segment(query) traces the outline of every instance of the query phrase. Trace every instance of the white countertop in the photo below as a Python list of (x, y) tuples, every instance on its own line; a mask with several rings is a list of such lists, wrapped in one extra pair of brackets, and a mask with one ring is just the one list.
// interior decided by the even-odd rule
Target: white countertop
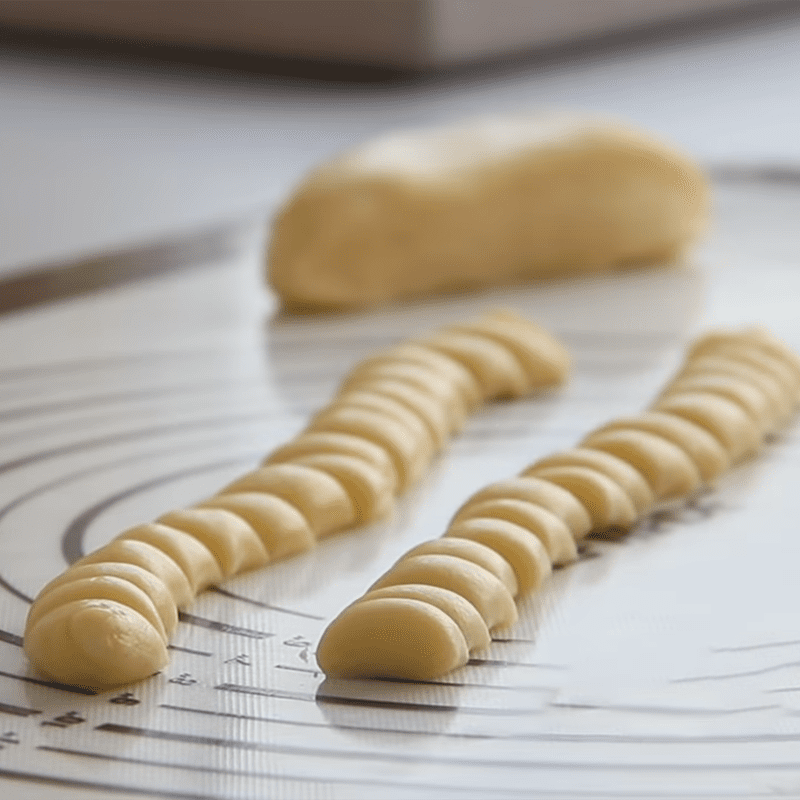
[(580, 57), (531, 61), (492, 70), (437, 77), (395, 85), (341, 85), (173, 66), (119, 64), (4, 48), (0, 57), (0, 271), (12, 271), (44, 261), (49, 262), (251, 214), (267, 215), (311, 165), (341, 148), (388, 129), (529, 107), (566, 107), (611, 113), (659, 132), (707, 163), (739, 161), (800, 164), (800, 5), (795, 15), (786, 13), (686, 36), (584, 52)]

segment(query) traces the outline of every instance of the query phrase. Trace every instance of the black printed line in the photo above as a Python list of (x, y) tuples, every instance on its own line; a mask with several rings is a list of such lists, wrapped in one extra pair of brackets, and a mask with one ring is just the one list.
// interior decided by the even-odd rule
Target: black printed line
[(160, 704), (161, 708), (174, 711), (191, 713), (216, 717), (283, 725), (338, 730), (343, 729), (377, 734), (408, 735), (413, 737), (422, 736), (429, 736), (460, 739), (478, 739), (482, 740), (501, 739), (513, 739), (513, 736), (499, 736), (487, 734), (457, 733), (446, 731), (431, 732), (398, 728), (376, 727), (340, 723), (316, 722), (291, 720), (269, 716), (252, 715), (181, 706), (170, 704)]
[(553, 706), (558, 709), (597, 710), (612, 711), (618, 713), (643, 714), (673, 716), (728, 716), (778, 709), (782, 707), (776, 704), (723, 709), (715, 708), (667, 707), (661, 706), (648, 706), (581, 703), (553, 702)]
[(1, 712), (17, 716), (26, 717), (41, 714), (42, 711), (30, 708), (16, 706), (2, 702), (0, 702), (0, 712)]
[[(557, 687), (537, 685), (496, 685), (483, 682), (479, 683), (460, 681), (398, 679), (385, 677), (381, 679), (371, 679), (371, 683), (375, 684), (384, 683), (390, 683), (410, 685), (439, 686), (457, 688), (474, 688), (486, 690), (509, 691), (527, 691), (555, 692)], [(283, 665), (276, 665), (277, 668)]]
[(456, 713), (475, 715), (504, 716), (526, 715), (530, 716), (542, 713), (540, 708), (511, 708), (507, 709), (484, 707), (476, 707), (362, 698), (320, 694), (302, 693), (263, 687), (248, 686), (226, 683), (213, 687), (218, 690), (256, 696), (315, 702), (322, 704), (393, 710), (420, 711), (442, 713)]
[(714, 647), (710, 648), (712, 652), (716, 653), (733, 652), (741, 652), (787, 646), (800, 645), (800, 640), (789, 640), (785, 641), (769, 642), (757, 644), (725, 647)]
[(521, 715), (531, 717), (541, 714), (544, 709), (531, 707), (511, 708), (476, 707), (467, 706), (384, 700), (317, 694), (316, 702), (321, 704), (408, 711), (419, 711), (445, 713), (458, 713), (463, 715), (500, 716), (504, 717)]
[(468, 666), (508, 666), (534, 668), (552, 670), (565, 670), (569, 668), (564, 665), (558, 665), (542, 663), (520, 662), (501, 659), (478, 659), (472, 658), (467, 663)]
[(36, 685), (80, 695), (93, 696), (99, 693), (86, 687), (70, 686), (56, 682), (39, 679), (7, 672), (0, 670), (0, 676)]
[(223, 683), (213, 687), (217, 690), (249, 695), (274, 698), (314, 702), (316, 696), (312, 693), (306, 692), (295, 692), (263, 687), (246, 686), (228, 683)]
[[(17, 421), (21, 419), (85, 409), (100, 408), (152, 399), (161, 400), (171, 397), (179, 397), (183, 395), (189, 395), (191, 399), (196, 399), (200, 393), (208, 393), (216, 390), (230, 392), (231, 387), (259, 387), (255, 379), (247, 381), (220, 380), (175, 384), (92, 395), (84, 395), (63, 400), (36, 404), (27, 404), (0, 410), (0, 424), (10, 420)], [(265, 418), (272, 416), (267, 411)]]
[(72, 564), (84, 555), (83, 540), (86, 531), (95, 519), (108, 509), (120, 502), (141, 493), (177, 480), (231, 466), (241, 463), (241, 459), (233, 458), (186, 468), (173, 472), (161, 475), (130, 487), (104, 498), (86, 509), (70, 521), (65, 528), (62, 538), (61, 551), (67, 563)]
[(95, 437), (39, 451), (0, 463), (0, 474), (12, 471), (54, 458), (79, 453), (112, 445), (117, 446), (123, 443), (134, 442), (151, 438), (157, 439), (167, 434), (210, 428), (217, 429), (222, 425), (230, 425), (263, 420), (263, 412), (259, 413), (232, 415), (221, 417), (210, 417), (187, 421), (147, 427)]
[[(531, 690), (554, 691), (553, 687), (531, 686), (495, 686), (491, 684), (436, 680), (423, 680), (395, 679), (387, 677), (373, 682), (377, 685), (381, 683), (393, 683), (407, 685), (439, 686), (453, 688), (467, 688), (496, 689), (506, 691), (526, 691)], [(300, 667), (292, 665), (276, 664), (274, 668), (318, 676), (322, 674), (322, 670), (305, 667)]]
[(794, 165), (780, 165), (744, 164), (733, 163), (716, 165), (710, 172), (715, 181), (730, 182), (762, 182), (795, 185), (800, 184), (800, 169)]
[(168, 644), (168, 649), (174, 650), (179, 652), (183, 652), (188, 654), (201, 656), (206, 657), (212, 657), (214, 654), (210, 652), (184, 647), (172, 644)]
[(302, 727), (343, 729), (380, 734), (400, 734), (414, 736), (434, 736), (438, 738), (473, 739), (503, 741), (525, 741), (542, 743), (648, 745), (685, 745), (694, 746), (706, 744), (716, 745), (800, 742), (800, 734), (767, 734), (699, 735), (659, 735), (584, 733), (539, 733), (521, 734), (517, 733), (497, 734), (458, 733), (449, 731), (438, 731), (434, 732), (336, 723), (326, 723), (292, 720), (277, 717), (242, 714), (166, 704), (160, 704), (163, 709), (219, 717)]
[(740, 672), (714, 675), (696, 676), (682, 678), (672, 679), (670, 683), (684, 683), (723, 680), (756, 676), (766, 674), (783, 669), (800, 666), (800, 662), (796, 661), (792, 662), (787, 662), (758, 669)]
[(276, 664), (275, 668), (289, 671), (298, 672), (311, 675), (316, 677), (322, 674), (322, 671), (319, 669), (300, 667), (280, 664)]
[(33, 598), (15, 587), (0, 574), (0, 588), (20, 600), (28, 604), (33, 603)]
[(51, 263), (4, 278), (0, 283), (0, 314), (69, 298), (84, 296), (92, 291), (107, 291), (115, 287), (139, 283), (150, 277), (186, 270), (204, 264), (215, 264), (241, 251), (243, 230), (242, 226), (228, 223), (183, 237), (110, 251), (86, 258)]
[(492, 637), (491, 641), (494, 643), (514, 643), (535, 644), (536, 640), (531, 639), (517, 638), (504, 638)]
[(267, 639), (275, 636), (274, 633), (259, 631), (205, 618), (181, 611), (179, 614), (179, 620), (184, 623), (223, 633), (255, 639)]
[[(174, 454), (178, 451), (187, 452), (197, 449), (197, 444), (180, 448), (174, 447), (154, 450), (106, 462), (101, 465), (75, 471), (67, 475), (40, 485), (16, 497), (0, 509), (0, 521), (21, 505), (43, 495), (52, 490), (89, 476), (103, 473), (110, 469), (143, 461), (148, 461), (165, 454)], [(62, 550), (71, 553), (77, 549), (81, 551), (76, 554), (75, 559), (82, 554), (82, 537), (86, 527), (92, 520), (80, 518), (80, 523), (73, 521), (74, 528), (71, 533), (69, 527), (66, 536), (74, 538), (81, 537), (77, 543), (70, 541), (67, 545), (62, 541)], [(19, 599), (29, 604), (33, 602), (33, 598), (20, 590), (0, 575), (0, 587)], [(233, 465), (230, 460), (205, 466), (209, 469), (223, 468)], [(250, 463), (252, 458), (243, 456), (235, 463)], [(202, 442), (201, 447), (205, 448), (206, 444)], [(124, 499), (116, 496), (117, 500)]]
[[(109, 723), (96, 726), (95, 730), (114, 734), (187, 744), (308, 757), (327, 758), (350, 761), (383, 761), (391, 763), (436, 764), (461, 767), (470, 766), (481, 768), (513, 769), (525, 771), (548, 769), (560, 771), (564, 770), (637, 772), (658, 771), (671, 772), (740, 771), (752, 771), (787, 770), (800, 773), (800, 764), (795, 761), (791, 762), (756, 763), (743, 761), (726, 763), (636, 762), (617, 763), (570, 761), (553, 761), (486, 759), (467, 756), (462, 758), (439, 755), (415, 753), (364, 751), (287, 745), (184, 733)], [(636, 737), (630, 737), (630, 741), (641, 741)]]
[(325, 619), (324, 617), (302, 612), (271, 604), (241, 595), (229, 591), (216, 586), (211, 586), (207, 590), (231, 599), (249, 604), (260, 608), (305, 618), (320, 621)]
[(19, 647), (22, 647), (23, 643), (23, 637), (13, 633), (4, 630), (0, 630), (0, 641)]
[[(140, 786), (89, 781), (60, 777), (50, 777), (35, 773), (28, 773), (12, 770), (0, 769), (0, 778), (6, 778), (41, 785), (65, 787), (117, 793), (126, 793), (158, 798), (174, 798), (178, 800), (222, 800), (221, 796), (215, 795), (201, 794), (159, 789), (148, 789)], [(50, 749), (40, 745), (37, 749), (45, 750)]]
[[(383, 700), (324, 695), (317, 695), (316, 701), (321, 704), (368, 708), (376, 708), (392, 710), (436, 712), (441, 713), (476, 713), (477, 709), (464, 708), (457, 705), (433, 704)], [(489, 713), (498, 711), (486, 709)]]
[(0, 371), (0, 383), (4, 385), (16, 380), (40, 379), (44, 376), (49, 381), (54, 377), (60, 375), (68, 375), (81, 372), (105, 370), (142, 364), (150, 368), (151, 362), (168, 361), (181, 361), (190, 357), (206, 357), (213, 354), (213, 350), (192, 349), (178, 352), (155, 351), (147, 353), (80, 359), (69, 361), (47, 362), (8, 369)]
[[(738, 744), (747, 745), (761, 743), (787, 743), (800, 742), (800, 733), (794, 734), (742, 734), (720, 735), (683, 735), (605, 734), (601, 733), (571, 734), (548, 733), (544, 734), (531, 733), (512, 736), (514, 740), (547, 743), (594, 744), (652, 745), (656, 746), (671, 745), (685, 745), (694, 747), (700, 745), (729, 745)], [(796, 766), (800, 771), (800, 762)]]
[(232, 769), (179, 762), (168, 762), (76, 750), (42, 745), (36, 749), (48, 752), (112, 762), (117, 762), (212, 774), (244, 777), (263, 780), (270, 779), (311, 784), (385, 787), (397, 789), (410, 789), (428, 791), (458, 791), (460, 795), (465, 792), (475, 792), (481, 797), (486, 797), (488, 791), (494, 796), (500, 794), (529, 796), (527, 789), (497, 789), (493, 787), (455, 786), (450, 783), (444, 785), (419, 783), (411, 781), (393, 781), (363, 778), (319, 777), (257, 771)]

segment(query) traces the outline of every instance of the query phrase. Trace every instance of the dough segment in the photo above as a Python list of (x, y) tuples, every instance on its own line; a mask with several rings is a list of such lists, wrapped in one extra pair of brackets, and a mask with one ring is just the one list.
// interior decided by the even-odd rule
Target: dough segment
[[(540, 588), (554, 566), (568, 563), (577, 556), (576, 544), (589, 533), (628, 529), (645, 515), (653, 503), (687, 497), (758, 447), (765, 436), (773, 435), (785, 417), (766, 413), (769, 404), (758, 401), (769, 396), (778, 383), (770, 361), (777, 359), (787, 375), (800, 376), (800, 360), (780, 343), (753, 349), (750, 334), (719, 332), (706, 339), (715, 351), (724, 351), (734, 364), (740, 350), (744, 350), (748, 381), (753, 374), (766, 376), (770, 389), (758, 395), (746, 391), (738, 402), (730, 398), (728, 381), (719, 382), (707, 377), (720, 374), (716, 362), (705, 354), (706, 347), (691, 348), (687, 361), (698, 383), (723, 388), (724, 394), (685, 390), (686, 365), (665, 389), (654, 410), (610, 422), (586, 436), (579, 447), (538, 460), (517, 477), (493, 483), (471, 496), (456, 513), (441, 539), (417, 545), (404, 555), (374, 586), (394, 585), (398, 590), (408, 584), (429, 581), (457, 592), (474, 605), (490, 630), (509, 617), (505, 599), (489, 595), (481, 581), (465, 572), (456, 576), (443, 567), (436, 570), (424, 563), (424, 559), (448, 557), (419, 554), (444, 552), (440, 542), (460, 538), (479, 542), (502, 557), (514, 569), (520, 593)], [(347, 656), (353, 652), (369, 653), (371, 632), (348, 622), (368, 595), (352, 604), (325, 631), (317, 654), (320, 667), (332, 676), (402, 678), (387, 664), (377, 667), (367, 654), (363, 667)], [(788, 380), (771, 406), (793, 408), (798, 400)], [(437, 678), (445, 674), (433, 659), (423, 668), (415, 652), (415, 669)], [(759, 373), (748, 361), (754, 351), (763, 353), (771, 368)], [(543, 534), (532, 521), (553, 519), (559, 527)], [(479, 646), (468, 639), (468, 652), (457, 666), (463, 666)], [(746, 413), (748, 401), (759, 404)], [(566, 536), (572, 551), (561, 546)], [(760, 389), (758, 381), (747, 385)]]
[(405, 555), (389, 571), (370, 587), (370, 591), (390, 586), (409, 584), (428, 584), (453, 591), (465, 598), (477, 609), (489, 630), (507, 627), (516, 621), (517, 613), (513, 598), (504, 584), (492, 573), (475, 563), (456, 556), (443, 554)]
[(618, 429), (593, 433), (584, 439), (581, 446), (607, 452), (629, 463), (641, 473), (647, 480), (655, 497), (660, 501), (688, 495), (697, 490), (701, 484), (700, 474), (690, 457), (676, 445), (657, 434), (637, 429)]
[(641, 473), (626, 461), (610, 453), (583, 447), (578, 447), (549, 456), (536, 462), (531, 469), (525, 471), (534, 477), (539, 469), (551, 467), (574, 466), (588, 467), (606, 475), (621, 487), (633, 504), (638, 516), (648, 513), (656, 501), (649, 485)]
[(452, 128), (403, 132), (372, 141), (315, 169), (276, 216), (267, 261), (268, 280), (287, 308), (301, 310), (368, 306), (400, 298), (463, 290), (548, 276), (560, 276), (614, 269), (677, 257), (704, 229), (709, 205), (707, 183), (699, 168), (683, 155), (649, 135), (617, 122), (561, 113), (474, 120)]
[(571, 492), (552, 482), (528, 475), (521, 475), (514, 478), (508, 479), (490, 484), (477, 492), (468, 499), (456, 513), (455, 517), (475, 516), (464, 514), (472, 507), (487, 500), (508, 499), (522, 500), (539, 505), (552, 512), (564, 522), (576, 540), (582, 539), (592, 531), (592, 520), (586, 506)]
[(356, 513), (351, 499), (343, 485), (327, 472), (303, 464), (284, 463), (269, 465), (248, 473), (227, 486), (219, 494), (230, 494), (255, 492), (275, 495), (296, 507), (306, 519), (315, 538), (321, 538), (355, 523)]
[(346, 609), (328, 630), (317, 648), (317, 658), (328, 674), (344, 677), (375, 677), (390, 676), (410, 680), (426, 680), (448, 672), (466, 661), (468, 650), (465, 638), (457, 624), (449, 615), (431, 603), (406, 597), (380, 597), (373, 599), (366, 599)]
[[(490, 353), (501, 367), (488, 370), (485, 355), (458, 360), (416, 341), (400, 343), (380, 352), (352, 370), (329, 405), (320, 411), (298, 437), (269, 454), (261, 465), (194, 507), (165, 512), (154, 522), (137, 525), (73, 565), (41, 590), (30, 610), (24, 640), (25, 653), (38, 669), (59, 681), (100, 689), (148, 677), (168, 664), (166, 644), (178, 621), (178, 608), (188, 605), (197, 593), (231, 575), (307, 551), (321, 538), (346, 528), (375, 521), (389, 513), (398, 494), (419, 480), (434, 456), (463, 425), (467, 415), (495, 396), (528, 393), (559, 384), (566, 378), (565, 348), (541, 329), (511, 312), (499, 312), (514, 330), (511, 348), (478, 330), (468, 335), (469, 352)], [(402, 588), (377, 595), (369, 613), (358, 611), (359, 624), (369, 629), (369, 614), (388, 603), (422, 636), (439, 643), (422, 647), (439, 665), (456, 664), (473, 647), (485, 647), (489, 640), (488, 628), (477, 610), (460, 595), (432, 586), (418, 586), (414, 593)], [(457, 563), (451, 574), (479, 575), (487, 598), (499, 596), (505, 613), (490, 624), (506, 623), (517, 613), (511, 595), (517, 591), (516, 572), (501, 555), (479, 542), (465, 539), (436, 545), (420, 559), (444, 558)], [(392, 644), (372, 649), (372, 659), (392, 664)], [(531, 363), (542, 363), (542, 375), (525, 371), (514, 353), (524, 353)], [(479, 379), (487, 374), (501, 383), (486, 390)], [(559, 354), (555, 368), (552, 353)]]

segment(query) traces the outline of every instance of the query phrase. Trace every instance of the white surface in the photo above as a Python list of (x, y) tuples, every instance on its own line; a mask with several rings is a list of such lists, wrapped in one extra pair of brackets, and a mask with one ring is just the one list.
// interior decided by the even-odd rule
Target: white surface
[(113, 797), (117, 786), (160, 797), (438, 800), (442, 798), (565, 799), (800, 796), (800, 638), (797, 633), (800, 440), (796, 426), (687, 507), (645, 524), (617, 544), (593, 543), (590, 556), (556, 574), (545, 590), (521, 603), (521, 621), (484, 655), (495, 663), (474, 663), (431, 685), (324, 680), (315, 670), (313, 647), (326, 623), (414, 543), (440, 535), (453, 510), (474, 490), (574, 441), (603, 421), (644, 408), (681, 358), (685, 340), (709, 325), (762, 321), (799, 349), (800, 238), (796, 232), (800, 187), (733, 183), (718, 187), (718, 232), (685, 268), (638, 271), (612, 278), (559, 283), (345, 317), (279, 319), (257, 283), (258, 236), (227, 262), (0, 318), (0, 348), (7, 356), (0, 380), (0, 580), (28, 596), (65, 566), (62, 548), (94, 549), (125, 528), (204, 497), (257, 463), (259, 456), (290, 438), (328, 397), (347, 367), (373, 348), (502, 302), (523, 311), (563, 336), (575, 353), (575, 373), (568, 387), (555, 395), (492, 406), (477, 415), (387, 523), (333, 537), (305, 556), (231, 580), (223, 587), (241, 599), (206, 593), (188, 611), (236, 628), (218, 631), (185, 622), (176, 633), (172, 662), (160, 675), (122, 691), (88, 697), (38, 685), (13, 637), (22, 631), (27, 602), (0, 588), (0, 785), (6, 798), (70, 799), (76, 781), (86, 796)]
[[(325, 623), (208, 594), (192, 612), (277, 636), (260, 640), (183, 625), (176, 643), (212, 654), (176, 653), (166, 673), (132, 689), (137, 705), (110, 704), (110, 695), (87, 698), (29, 683), (25, 659), (14, 644), (0, 641), (0, 784), (7, 799), (118, 796), (107, 789), (65, 788), (64, 779), (150, 788), (160, 797), (257, 798), (485, 798), (800, 797), (797, 543), (799, 444), (794, 430), (756, 461), (741, 468), (694, 508), (560, 573), (547, 591), (525, 604), (515, 643), (495, 643), (490, 657), (528, 665), (472, 666), (453, 677), (462, 687), (326, 686), (324, 691), (457, 706), (436, 712), (314, 703), (320, 676), (284, 668), (313, 669), (313, 656), (296, 645), (316, 638)], [(800, 26), (782, 23), (701, 42), (478, 79), (390, 89), (315, 88), (262, 78), (202, 80), (131, 70), (98, 74), (87, 68), (5, 55), (0, 66), (0, 264), (6, 270), (274, 207), (307, 167), (342, 146), (396, 126), (536, 105), (565, 105), (621, 114), (677, 140), (703, 160), (800, 161)], [(0, 554), (0, 575), (30, 594), (63, 566), (60, 541), (68, 522), (117, 493), (86, 528), (86, 547), (93, 547), (127, 526), (209, 493), (301, 427), (310, 410), (324, 403), (345, 367), (378, 343), (463, 315), (478, 303), (469, 299), (331, 321), (269, 321), (274, 302), (260, 288), (257, 232), (251, 246), (230, 262), (0, 318)], [(574, 440), (597, 423), (643, 407), (678, 360), (686, 337), (708, 324), (762, 320), (800, 348), (797, 223), (800, 197), (792, 187), (729, 186), (719, 192), (719, 232), (687, 271), (658, 271), (496, 295), (565, 335), (577, 352), (576, 377), (565, 393), (552, 398), (499, 406), (478, 417), (389, 524), (335, 538), (301, 561), (239, 578), (226, 587), (249, 598), (329, 618), (414, 542), (439, 534), (453, 508), (474, 489)], [(26, 604), (5, 591), (0, 598), (0, 630), (21, 633)], [(179, 734), (176, 741), (96, 728), (108, 723)], [(86, 720), (62, 728), (42, 724), (73, 711)], [(255, 687), (252, 693), (215, 688), (225, 684)], [(28, 777), (50, 775), (54, 783), (30, 783)], [(717, 681), (671, 681), (727, 674)]]
[(246, 212), (270, 213), (307, 169), (337, 150), (391, 129), (489, 113), (516, 112), (529, 107), (564, 107), (615, 114), (664, 134), (705, 162), (738, 160), (800, 162), (800, 104), (795, 100), (800, 79), (800, 18), (785, 17), (768, 23), (739, 26), (718, 34), (556, 63), (510, 68), (503, 73), (444, 78), (391, 87), (338, 87), (255, 76), (197, 75), (186, 69), (111, 68), (4, 52), (0, 62), (0, 270), (9, 270), (231, 218)]

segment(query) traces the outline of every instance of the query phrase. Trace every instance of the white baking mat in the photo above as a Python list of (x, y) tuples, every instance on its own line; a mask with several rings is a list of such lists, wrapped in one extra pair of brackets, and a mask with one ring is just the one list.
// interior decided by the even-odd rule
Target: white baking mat
[[(325, 624), (412, 544), (440, 535), (453, 509), (479, 486), (515, 473), (539, 456), (566, 447), (603, 421), (642, 409), (680, 361), (685, 341), (709, 325), (763, 322), (800, 350), (800, 185), (788, 180), (727, 180), (717, 185), (717, 229), (686, 267), (551, 284), (350, 316), (282, 319), (259, 282), (257, 230), (239, 230), (232, 256), (198, 268), (5, 314), (0, 320), (0, 781), (5, 799), (138, 796), (189, 798), (628, 798), (800, 796), (800, 541), (800, 444), (795, 427), (685, 507), (646, 522), (620, 543), (593, 543), (580, 563), (557, 572), (545, 590), (521, 603), (521, 621), (466, 667), (432, 684), (326, 680), (316, 669), (313, 649)], [(149, 681), (94, 697), (48, 683), (29, 669), (19, 645), (29, 598), (71, 560), (130, 526), (209, 495), (301, 429), (310, 412), (324, 404), (347, 367), (375, 348), (499, 304), (515, 307), (562, 335), (575, 354), (574, 378), (564, 390), (550, 396), (491, 406), (477, 415), (388, 522), (331, 538), (307, 555), (233, 580), (197, 599), (176, 634), (170, 666)]]

